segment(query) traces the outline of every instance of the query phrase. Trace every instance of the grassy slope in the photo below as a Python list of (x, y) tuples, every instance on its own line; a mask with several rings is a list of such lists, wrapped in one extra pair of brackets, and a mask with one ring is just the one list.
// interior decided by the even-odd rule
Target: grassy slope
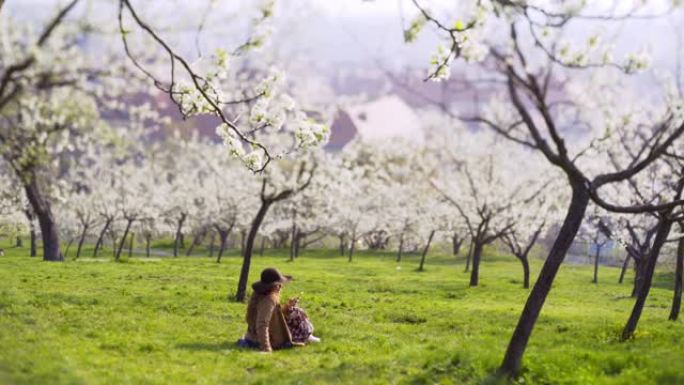
[[(284, 254), (255, 258), (250, 281), (255, 280), (262, 267), (273, 265), (297, 278), (285, 291), (283, 297), (303, 292), (303, 303), (310, 314), (323, 344), (267, 355), (235, 348), (233, 343), (244, 331), (244, 306), (225, 299), (235, 290), (240, 261), (233, 253), (220, 265), (207, 258), (171, 258), (149, 262), (135, 258), (124, 263), (88, 262), (45, 263), (26, 257), (26, 250), (9, 249), (7, 257), (0, 257), (0, 384), (162, 384), (323, 383), (479, 383), (488, 376), (500, 360), (527, 294), (520, 286), (520, 265), (508, 258), (486, 258), (481, 270), (481, 287), (468, 289), (462, 264), (449, 257), (429, 256), (426, 272), (416, 273), (417, 257), (408, 257), (399, 270), (391, 255), (361, 254), (351, 264), (331, 251), (305, 253), (296, 263), (287, 263)], [(564, 266), (535, 330), (525, 358), (524, 382), (530, 384), (684, 384), (681, 360), (684, 355), (684, 324), (668, 322), (671, 276), (663, 276), (653, 290), (635, 340), (622, 344), (616, 339), (633, 303), (628, 296), (631, 287), (616, 285), (617, 269), (602, 268), (599, 286), (590, 284), (591, 267)], [(541, 263), (533, 263), (533, 278)]]

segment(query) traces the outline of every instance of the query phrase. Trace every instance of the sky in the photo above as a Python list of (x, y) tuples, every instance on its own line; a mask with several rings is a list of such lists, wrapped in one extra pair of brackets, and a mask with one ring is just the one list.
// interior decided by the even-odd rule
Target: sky
[[(277, 17), (270, 49), (279, 61), (292, 62), (328, 76), (340, 70), (366, 70), (379, 68), (397, 70), (409, 67), (427, 70), (430, 58), (440, 40), (432, 30), (426, 30), (414, 44), (408, 45), (403, 42), (403, 30), (418, 11), (413, 6), (411, 0), (278, 0), (276, 12)], [(192, 49), (195, 33), (200, 20), (207, 15), (206, 27), (201, 36), (202, 44), (208, 47), (235, 44), (241, 40), (256, 4), (256, 0), (216, 0), (207, 14), (207, 3), (212, 0), (134, 0), (133, 2), (152, 23), (177, 39), (179, 45)], [(677, 29), (681, 35), (683, 17), (676, 20), (643, 20), (626, 23), (603, 23), (597, 27), (595, 23), (585, 31), (581, 24), (570, 30), (570, 34), (582, 35), (595, 30), (609, 37), (614, 34), (621, 36), (615, 41), (618, 51), (629, 52), (645, 49), (658, 59), (671, 64), (677, 49)], [(5, 6), (14, 17), (29, 20), (43, 20), (54, 12), (57, 5), (66, 3), (66, 0), (6, 0)], [(113, 21), (116, 17), (116, 0), (82, 0), (82, 12), (86, 9), (95, 17)], [(455, 2), (448, 0), (419, 0), (432, 10), (447, 10)], [(590, 0), (590, 4), (605, 5), (609, 0)], [(633, 1), (621, 0), (617, 3), (623, 5)], [(665, 0), (657, 0), (653, 3), (657, 5)]]

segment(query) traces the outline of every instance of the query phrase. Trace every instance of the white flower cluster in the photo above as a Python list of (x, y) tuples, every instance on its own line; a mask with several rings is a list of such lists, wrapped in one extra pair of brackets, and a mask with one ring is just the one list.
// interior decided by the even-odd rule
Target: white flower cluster
[(425, 25), (427, 20), (423, 14), (419, 13), (412, 21), (408, 29), (404, 30), (404, 41), (407, 43), (411, 43), (415, 41)]
[(203, 86), (201, 92), (194, 84), (190, 84), (182, 81), (173, 85), (172, 93), (179, 103), (182, 114), (188, 117), (203, 114), (216, 114), (216, 108), (211, 104), (219, 105), (223, 99), (218, 88), (208, 83)]
[(319, 145), (327, 141), (330, 133), (330, 128), (326, 125), (318, 123), (307, 117), (301, 116), (295, 129), (295, 137), (299, 148), (308, 148)]
[(626, 56), (623, 63), (616, 62), (613, 54), (614, 46), (607, 44), (602, 44), (600, 35), (596, 33), (588, 37), (585, 44), (578, 47), (573, 47), (569, 41), (561, 41), (558, 51), (558, 55), (560, 60), (567, 65), (582, 67), (592, 64), (613, 65), (618, 65), (627, 73), (636, 73), (647, 69), (651, 64), (651, 59), (647, 52), (643, 51), (636, 53), (631, 53)]
[(628, 54), (623, 65), (625, 72), (630, 73), (634, 73), (642, 71), (647, 69), (651, 64), (652, 60), (650, 56), (644, 51), (637, 53), (632, 53)]
[(228, 148), (229, 154), (233, 157), (242, 159), (245, 155), (245, 150), (242, 142), (237, 136), (233, 129), (226, 124), (223, 123), (216, 127), (216, 134), (223, 140), (223, 144)]
[(470, 63), (483, 61), (487, 54), (488, 50), (487, 46), (470, 38), (470, 34), (465, 33), (459, 36), (463, 36), (463, 41), (460, 45), (461, 49), (461, 56), (465, 61)]
[(294, 111), (295, 102), (289, 95), (283, 94), (275, 98), (269, 97), (263, 97), (255, 102), (250, 111), (249, 121), (251, 125), (258, 127), (263, 126), (271, 127), (275, 130), (281, 130), (287, 119), (287, 114)]
[(453, 60), (454, 56), (452, 52), (443, 45), (439, 45), (436, 53), (431, 57), (430, 62), (431, 66), (428, 73), (431, 75), (431, 80), (435, 81), (439, 81), (448, 80), (451, 75), (451, 70), (450, 65)]
[(253, 30), (248, 42), (245, 43), (242, 48), (245, 50), (256, 50), (262, 47), (269, 39), (273, 32), (272, 21), (275, 8), (275, 0), (266, 0), (258, 7), (259, 15), (253, 19), (252, 24)]
[[(454, 35), (459, 57), (463, 58), (467, 62), (474, 63), (483, 61), (488, 52), (487, 46), (476, 40), (470, 30), (465, 30)], [(437, 81), (448, 80), (451, 75), (451, 65), (457, 53), (448, 48), (443, 45), (439, 45), (436, 53), (432, 55), (430, 61), (431, 67), (429, 71), (432, 80)], [(467, 28), (459, 20), (454, 28), (461, 30)], [(477, 24), (483, 22), (478, 19)]]

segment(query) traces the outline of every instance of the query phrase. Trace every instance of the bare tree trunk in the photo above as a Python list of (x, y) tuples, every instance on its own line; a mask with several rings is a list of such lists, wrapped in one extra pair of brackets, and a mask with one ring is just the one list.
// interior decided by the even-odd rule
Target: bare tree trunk
[(530, 274), (529, 261), (527, 256), (519, 258), (522, 264), (523, 268), (523, 273), (524, 277), (523, 288), (525, 289), (529, 289), (529, 279)]
[(429, 235), (427, 243), (422, 253), (418, 271), (423, 271), (424, 269), (424, 265), (425, 259), (431, 244), (433, 237), (435, 233), (435, 230), (432, 230)]
[(647, 264), (644, 259), (647, 255), (641, 255), (639, 260), (635, 262), (635, 276), (631, 296), (636, 298), (638, 293), (643, 285), (645, 276), (645, 269)]
[(598, 282), (598, 271), (601, 246), (600, 248), (597, 244), (596, 255), (595, 253), (594, 263), (593, 278), (592, 283), (597, 284)]
[(350, 243), (348, 255), (348, 262), (352, 262), (352, 259), (355, 248), (356, 240), (356, 232), (354, 231), (350, 240)]
[[(677, 321), (681, 306), (682, 292), (684, 269), (684, 238), (680, 238), (678, 244), (676, 260), (675, 279), (673, 298), (669, 320)], [(684, 232), (684, 226), (680, 225), (680, 232)]]
[(134, 243), (135, 233), (131, 232), (129, 238), (128, 258), (130, 259), (132, 256), (133, 249)]
[(44, 195), (37, 182), (35, 173), (31, 172), (28, 181), (24, 186), (27, 198), (32, 208), (33, 213), (37, 216), (41, 232), (43, 244), (43, 261), (63, 261), (63, 257), (60, 251), (60, 246), (58, 226), (54, 218), (49, 200)]
[(290, 246), (290, 262), (294, 261), (296, 251), (297, 229), (297, 224), (296, 220), (297, 216), (297, 210), (293, 208), (292, 213), (291, 233), (290, 238), (291, 239)]
[(590, 197), (588, 193), (581, 185), (582, 181), (573, 183), (573, 192), (571, 202), (565, 218), (558, 235), (542, 268), (538, 278), (529, 295), (506, 352), (498, 371), (502, 376), (511, 377), (519, 372), (524, 352), (535, 324), (558, 271), (582, 223)]
[(187, 214), (183, 213), (182, 213), (177, 222), (177, 226), (174, 245), (174, 251), (173, 256), (177, 258), (179, 254), (179, 250), (183, 241), (182, 227), (187, 217)]
[(294, 257), (297, 258), (299, 257), (302, 242), (305, 238), (306, 237), (302, 235), (300, 230), (298, 228), (297, 233), (297, 235), (295, 243), (295, 250)]
[(623, 283), (624, 277), (629, 264), (630, 256), (631, 255), (627, 254), (623, 262), (620, 275), (619, 278), (618, 283), (621, 284)]
[(212, 258), (214, 253), (215, 243), (216, 233), (212, 231), (211, 235), (209, 249), (209, 257)]
[(75, 259), (79, 258), (81, 253), (83, 244), (89, 228), (89, 224), (84, 224), (84, 226), (78, 243), (76, 255)]
[(459, 237), (457, 233), (455, 233), (452, 237), (452, 251), (454, 256), (456, 256), (459, 254), (463, 241), (463, 239), (459, 239)]
[(246, 296), (247, 283), (251, 261), (253, 245), (260, 226), (272, 202), (270, 201), (263, 201), (257, 214), (252, 223), (246, 242), (243, 255), (243, 262), (237, 289), (236, 297), (236, 301), (243, 302)]
[(474, 245), (474, 241), (471, 239), (469, 247), (469, 250), (466, 259), (466, 266), (464, 272), (469, 272), (472, 256)]
[(146, 251), (146, 257), (148, 258), (150, 257), (151, 235), (152, 234), (147, 233), (146, 235), (145, 233)]
[(291, 229), (291, 233), (290, 252), (290, 259), (289, 259), (291, 262), (294, 261), (296, 251), (297, 231), (297, 227), (293, 225)]
[(104, 237), (110, 226), (111, 226), (112, 218), (107, 218), (105, 224), (100, 232), (97, 240), (95, 246), (93, 253), (93, 257), (97, 257), (98, 252), (102, 246), (104, 241)]
[(20, 248), (23, 247), (23, 241), (20, 235), (17, 235), (15, 241), (15, 246), (16, 248)]
[(205, 233), (204, 229), (202, 229), (195, 234), (194, 234), (192, 242), (190, 246), (187, 250), (186, 252), (186, 256), (190, 256), (194, 250), (195, 247), (201, 243), (205, 234)]
[[(630, 316), (624, 328), (621, 336), (622, 340), (626, 340), (632, 337), (637, 326), (651, 287), (652, 279), (659, 254), (662, 247), (665, 243), (669, 234), (672, 225), (672, 221), (666, 218), (660, 218), (659, 227), (657, 232), (648, 258), (644, 263), (644, 275), (642, 284), (638, 289), (636, 300)], [(670, 215), (668, 213), (664, 215)]]
[(402, 232), (400, 236), (400, 240), (398, 250), (396, 262), (401, 262), (402, 255), (403, 249), (404, 237), (404, 233)]
[(30, 224), (30, 256), (33, 257), (37, 256), (37, 238), (36, 234), (35, 225), (32, 220)]
[(34, 215), (31, 208), (27, 208), (23, 211), (26, 217), (29, 225), (30, 241), (30, 256), (34, 258), (37, 254), (37, 239), (35, 226)]
[(68, 253), (75, 239), (74, 238), (70, 238), (67, 244), (64, 254), (63, 253), (63, 258), (67, 258), (68, 257)]
[(241, 246), (241, 255), (243, 256), (245, 255), (246, 247), (246, 232), (244, 229), (240, 231), (241, 237), (241, 242), (240, 240)]
[(346, 254), (345, 239), (344, 235), (340, 235), (339, 237), (340, 241), (339, 247), (340, 251), (340, 255), (343, 256)]
[(229, 231), (223, 230), (218, 230), (220, 239), (220, 243), (219, 250), (216, 262), (220, 264), (225, 249), (229, 233)]
[(472, 287), (478, 286), (479, 282), (479, 269), (482, 251), (484, 246), (480, 240), (474, 240), (474, 245), (472, 255), (472, 269), (471, 273), (469, 286)]
[(128, 219), (127, 218), (127, 222), (123, 235), (120, 240), (115, 256), (115, 260), (118, 261), (120, 260), (120, 256), (124, 246), (125, 242), (125, 241), (130, 230), (130, 228), (134, 220)]

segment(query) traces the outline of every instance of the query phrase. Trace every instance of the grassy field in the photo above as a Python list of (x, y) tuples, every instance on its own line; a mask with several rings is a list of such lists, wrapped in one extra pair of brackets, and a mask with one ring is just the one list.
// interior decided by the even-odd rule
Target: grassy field
[[(399, 268), (392, 255), (360, 253), (352, 264), (332, 251), (306, 251), (295, 263), (287, 263), (285, 253), (275, 253), (254, 259), (250, 282), (256, 280), (261, 269), (272, 265), (297, 278), (283, 291), (283, 298), (300, 294), (323, 343), (267, 355), (234, 347), (234, 342), (246, 330), (243, 318), (245, 305), (228, 301), (235, 289), (241, 260), (234, 254), (227, 255), (221, 265), (206, 257), (152, 259), (134, 258), (116, 264), (109, 259), (47, 263), (27, 256), (26, 250), (8, 248), (6, 257), (0, 257), (0, 384), (396, 384), (477, 384), (485, 382), (500, 360), (528, 292), (521, 288), (520, 265), (511, 258), (486, 256), (481, 269), (481, 287), (468, 288), (462, 262), (450, 256), (430, 255), (425, 272), (416, 272), (417, 257), (407, 257)], [(671, 295), (672, 275), (660, 274), (649, 300), (635, 340), (621, 344), (617, 337), (633, 303), (629, 297), (630, 285), (617, 285), (617, 269), (601, 268), (599, 285), (590, 284), (591, 267), (564, 265), (529, 344), (520, 384), (684, 384), (684, 324), (667, 321)], [(534, 261), (532, 274), (535, 278), (541, 262)]]

